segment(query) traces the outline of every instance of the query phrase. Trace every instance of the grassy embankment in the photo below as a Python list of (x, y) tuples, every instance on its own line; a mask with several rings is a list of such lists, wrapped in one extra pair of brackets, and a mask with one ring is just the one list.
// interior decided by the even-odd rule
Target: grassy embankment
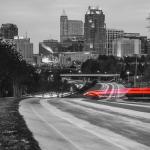
[(18, 109), (19, 105), (19, 101), (22, 99), (4, 98), (0, 98), (0, 150), (40, 150), (40, 148), (38, 144), (34, 139), (31, 132), (28, 129), (22, 117), (19, 113)]

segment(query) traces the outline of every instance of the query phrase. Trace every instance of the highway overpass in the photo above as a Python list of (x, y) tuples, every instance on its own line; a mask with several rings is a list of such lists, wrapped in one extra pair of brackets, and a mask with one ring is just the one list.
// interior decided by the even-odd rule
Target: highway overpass
[(97, 77), (99, 79), (103, 79), (101, 78), (105, 79), (103, 78), (107, 79), (111, 79), (118, 80), (120, 76), (120, 74), (80, 74), (82, 73), (78, 74), (74, 74), (68, 73), (70, 74), (62, 74), (59, 76), (64, 77), (78, 77), (82, 78), (83, 77), (85, 79), (89, 79), (91, 77)]

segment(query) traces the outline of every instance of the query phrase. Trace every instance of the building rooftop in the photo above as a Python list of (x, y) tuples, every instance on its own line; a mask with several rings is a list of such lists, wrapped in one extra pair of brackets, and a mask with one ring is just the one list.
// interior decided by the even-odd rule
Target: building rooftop
[(99, 8), (99, 6), (94, 7), (96, 6), (89, 6), (87, 11), (86, 14), (101, 14), (102, 13), (102, 9)]

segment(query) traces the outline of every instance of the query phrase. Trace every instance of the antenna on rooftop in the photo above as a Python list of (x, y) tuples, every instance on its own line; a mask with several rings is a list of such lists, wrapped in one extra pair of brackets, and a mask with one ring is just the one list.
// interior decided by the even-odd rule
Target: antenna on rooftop
[(66, 16), (66, 13), (64, 9), (63, 8), (62, 16)]
[(149, 26), (146, 28), (149, 28), (150, 30), (150, 15), (149, 13), (149, 17), (145, 18), (149, 21)]

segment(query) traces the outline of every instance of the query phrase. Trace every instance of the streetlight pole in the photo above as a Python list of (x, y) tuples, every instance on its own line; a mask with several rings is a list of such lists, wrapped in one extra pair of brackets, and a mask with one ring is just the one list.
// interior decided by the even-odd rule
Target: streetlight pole
[(140, 83), (140, 87), (142, 87), (143, 84), (142, 81), (144, 69), (144, 63), (142, 63), (142, 70)]
[(136, 59), (135, 64), (135, 69), (134, 82), (134, 87), (136, 87), (136, 83), (137, 73), (137, 55), (135, 55)]

